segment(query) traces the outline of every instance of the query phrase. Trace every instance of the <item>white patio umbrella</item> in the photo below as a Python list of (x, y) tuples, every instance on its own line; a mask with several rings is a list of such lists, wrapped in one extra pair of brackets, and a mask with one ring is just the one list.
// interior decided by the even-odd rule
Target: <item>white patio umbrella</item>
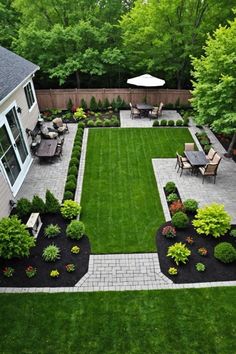
[[(140, 76), (128, 79), (127, 82), (128, 83), (136, 86), (149, 87), (155, 87), (162, 86), (165, 84), (165, 80), (160, 79), (153, 76), (149, 74), (145, 74)], [(146, 103), (147, 91), (147, 90), (146, 89), (145, 101)]]

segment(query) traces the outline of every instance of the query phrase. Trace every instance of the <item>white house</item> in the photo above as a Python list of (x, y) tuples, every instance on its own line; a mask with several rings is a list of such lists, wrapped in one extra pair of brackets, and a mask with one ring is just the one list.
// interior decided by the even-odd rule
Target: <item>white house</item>
[(0, 218), (9, 214), (10, 210), (10, 200), (13, 200), (19, 189), (27, 173), (32, 162), (32, 157), (30, 151), (30, 139), (26, 133), (26, 129), (34, 129), (40, 115), (36, 97), (32, 80), (36, 71), (40, 69), (38, 66), (8, 50), (0, 46)]

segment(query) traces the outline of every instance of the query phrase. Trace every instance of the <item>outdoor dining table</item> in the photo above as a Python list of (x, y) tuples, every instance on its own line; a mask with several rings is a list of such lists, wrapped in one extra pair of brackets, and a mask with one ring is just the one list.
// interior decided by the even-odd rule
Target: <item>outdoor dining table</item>
[(205, 166), (209, 161), (206, 157), (205, 153), (202, 151), (184, 151), (184, 153), (188, 161), (191, 165), (193, 169), (193, 172), (197, 172), (199, 167)]
[(40, 158), (50, 158), (54, 156), (56, 151), (58, 141), (56, 140), (58, 139), (42, 139), (38, 148), (36, 152), (36, 156), (37, 156)]
[(139, 104), (136, 104), (136, 108), (140, 111), (141, 116), (146, 117), (148, 117), (149, 113), (149, 111), (152, 111), (153, 110), (153, 106), (148, 104), (140, 103), (142, 104), (137, 103)]

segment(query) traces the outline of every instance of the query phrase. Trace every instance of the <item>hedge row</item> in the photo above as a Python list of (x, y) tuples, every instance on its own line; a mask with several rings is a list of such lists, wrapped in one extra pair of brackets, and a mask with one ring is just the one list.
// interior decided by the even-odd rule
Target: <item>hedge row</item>
[(153, 123), (153, 127), (162, 126), (171, 126), (169, 127), (178, 126), (188, 126), (189, 122), (189, 119), (187, 118), (183, 119), (178, 119), (177, 121), (171, 120), (164, 120), (166, 119), (159, 120), (155, 120)]

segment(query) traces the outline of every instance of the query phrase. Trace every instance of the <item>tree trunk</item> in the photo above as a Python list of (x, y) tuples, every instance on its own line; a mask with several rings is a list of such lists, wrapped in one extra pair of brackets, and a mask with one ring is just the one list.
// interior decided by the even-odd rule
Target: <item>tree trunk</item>
[(76, 72), (76, 78), (77, 88), (80, 88), (80, 77), (78, 69)]
[(181, 85), (181, 75), (178, 71), (177, 76), (177, 88), (180, 90), (182, 86)]
[(236, 131), (235, 131), (230, 144), (228, 149), (227, 154), (228, 156), (232, 156), (232, 152), (234, 144), (236, 140)]

